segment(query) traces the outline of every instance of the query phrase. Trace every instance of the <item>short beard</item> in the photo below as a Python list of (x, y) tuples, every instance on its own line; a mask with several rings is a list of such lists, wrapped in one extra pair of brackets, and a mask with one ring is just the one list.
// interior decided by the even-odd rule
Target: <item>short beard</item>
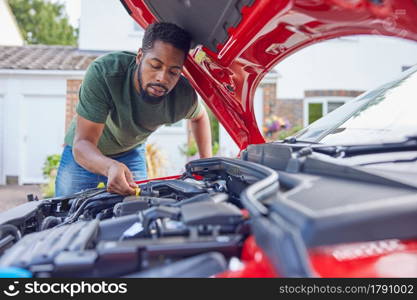
[[(152, 103), (159, 103), (163, 101), (165, 96), (167, 95), (168, 91), (164, 86), (157, 84), (148, 84), (144, 89), (143, 87), (143, 83), (141, 74), (140, 70), (141, 68), (142, 62), (140, 62), (137, 68), (137, 76), (139, 83), (139, 85), (140, 95), (145, 102)], [(146, 90), (147, 86), (158, 86), (166, 90), (165, 94), (161, 96), (155, 97), (149, 94)]]

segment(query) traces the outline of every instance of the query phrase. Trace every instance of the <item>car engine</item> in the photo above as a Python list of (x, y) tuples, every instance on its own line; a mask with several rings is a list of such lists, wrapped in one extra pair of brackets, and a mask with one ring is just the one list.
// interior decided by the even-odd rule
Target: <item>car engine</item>
[[(242, 152), (240, 159), (214, 158), (195, 160), (188, 163), (184, 173), (178, 177), (152, 180), (139, 184), (140, 191), (137, 196), (123, 196), (109, 193), (104, 189), (90, 189), (65, 197), (31, 201), (0, 214), (0, 267), (24, 269), (34, 277), (237, 277), (241, 276), (328, 277), (345, 274), (346, 268), (352, 268), (350, 260), (334, 260), (343, 249), (381, 248), (382, 244), (398, 246), (378, 250), (376, 257), (382, 259), (403, 251), (414, 253), (417, 221), (416, 183), (401, 172), (382, 172), (378, 169), (353, 164), (347, 159), (341, 160), (326, 154), (327, 148), (291, 147), (278, 143), (262, 145), (252, 145)], [(382, 276), (392, 268), (376, 269), (376, 263), (370, 261), (354, 271), (356, 276), (367, 274)], [(333, 261), (330, 269), (324, 261)]]
[[(232, 257), (239, 257), (243, 242), (250, 233), (248, 213), (240, 199), (241, 192), (249, 186), (264, 178), (275, 174), (267, 168), (246, 162), (235, 160), (215, 158), (188, 163), (186, 171), (179, 179), (150, 181), (139, 185), (140, 195), (126, 197), (109, 193), (104, 189), (94, 189), (82, 191), (71, 196), (32, 201), (2, 214), (0, 248), (1, 254), (0, 267), (16, 267), (28, 270), (36, 277), (74, 276), (79, 277), (125, 276), (134, 277), (205, 277), (225, 271)], [(254, 176), (253, 170), (249, 171), (247, 166), (257, 169), (259, 174)]]

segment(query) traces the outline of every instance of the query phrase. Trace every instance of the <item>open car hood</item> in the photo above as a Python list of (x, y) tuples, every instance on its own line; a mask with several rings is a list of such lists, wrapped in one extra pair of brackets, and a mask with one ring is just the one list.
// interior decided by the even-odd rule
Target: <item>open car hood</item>
[(193, 36), (194, 44), (185, 64), (185, 75), (234, 140), (241, 150), (252, 144), (257, 144), (265, 142), (255, 120), (253, 101), (256, 88), (264, 76), (279, 62), (289, 55), (304, 47), (321, 41), (343, 36), (358, 34), (369, 34), (394, 36), (417, 41), (417, 0), (234, 0), (216, 1), (194, 0), (175, 1), (153, 0), (121, 0), (129, 14), (144, 28), (156, 21), (166, 21), (176, 23), (190, 32)]

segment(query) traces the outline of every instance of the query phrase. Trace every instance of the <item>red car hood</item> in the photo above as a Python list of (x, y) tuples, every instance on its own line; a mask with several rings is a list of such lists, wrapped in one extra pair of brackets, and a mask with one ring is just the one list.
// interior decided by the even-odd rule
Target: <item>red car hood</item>
[[(204, 45), (197, 45), (187, 59), (184, 72), (188, 79), (232, 137), (240, 149), (244, 149), (250, 144), (264, 143), (265, 141), (256, 123), (253, 104), (255, 89), (266, 73), (285, 57), (308, 45), (332, 38), (356, 34), (371, 34), (395, 36), (417, 41), (417, 0), (232, 0), (220, 2), (224, 7), (219, 8), (219, 3), (203, 0), (166, 1), (158, 7), (157, 1), (141, 0), (121, 0), (125, 7), (134, 19), (144, 28), (157, 20), (175, 22), (192, 33), (194, 40), (207, 41)], [(227, 34), (223, 40), (209, 39), (211, 29), (203, 27), (205, 22), (210, 27), (210, 22), (206, 22), (207, 18), (211, 19), (211, 24), (222, 25)], [(211, 6), (219, 11), (218, 15), (219, 22), (210, 15)], [(228, 23), (228, 14), (236, 21)], [(236, 18), (236, 9), (239, 13)], [(176, 17), (175, 11), (179, 12)]]

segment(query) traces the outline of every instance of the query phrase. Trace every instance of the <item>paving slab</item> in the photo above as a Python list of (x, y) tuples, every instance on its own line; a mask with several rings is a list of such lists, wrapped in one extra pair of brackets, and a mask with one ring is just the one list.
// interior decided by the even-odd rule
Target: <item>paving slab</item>
[(40, 185), (0, 185), (0, 212), (4, 211), (21, 204), (27, 202), (27, 195), (32, 194), (42, 200), (42, 194)]

